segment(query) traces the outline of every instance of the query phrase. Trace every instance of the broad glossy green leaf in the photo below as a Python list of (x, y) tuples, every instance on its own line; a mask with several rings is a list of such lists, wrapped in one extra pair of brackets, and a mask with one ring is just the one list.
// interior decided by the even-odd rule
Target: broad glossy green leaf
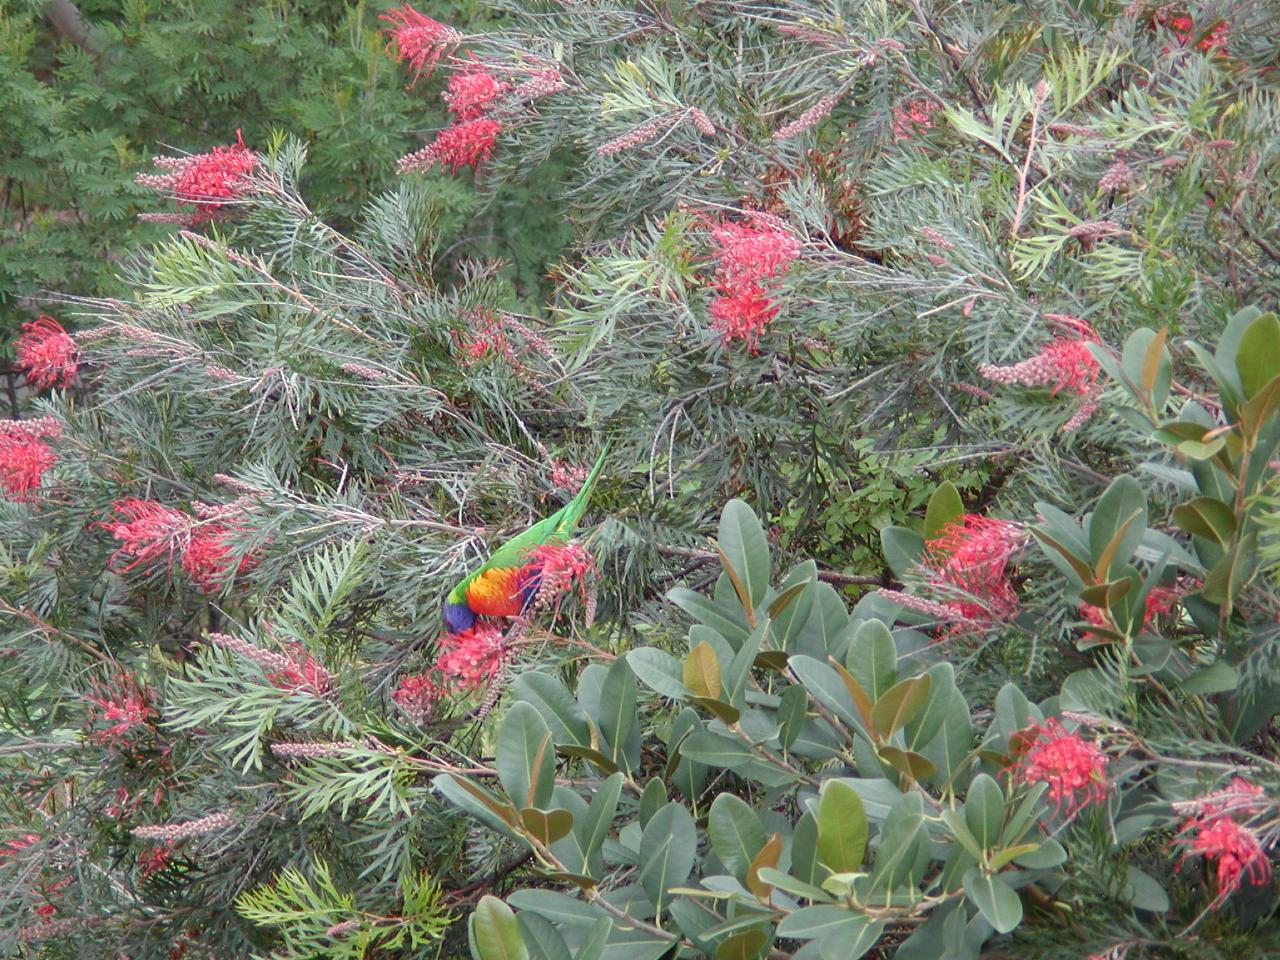
[(707, 832), (714, 852), (727, 869), (740, 881), (745, 883), (748, 869), (757, 854), (765, 845), (767, 836), (759, 816), (751, 806), (734, 794), (725, 792), (717, 796), (710, 809), (708, 817)]
[(934, 539), (947, 524), (960, 518), (964, 513), (964, 506), (959, 493), (954, 485), (949, 481), (945, 481), (935, 489), (928, 502), (924, 524), (924, 539)]
[(1259, 315), (1250, 322), (1241, 335), (1235, 357), (1235, 364), (1246, 401), (1258, 394), (1280, 371), (1280, 320), (1273, 311)]
[(546, 847), (567, 835), (573, 830), (574, 818), (568, 810), (556, 809), (545, 812), (528, 806), (520, 811), (521, 821), (526, 831)]
[(888, 764), (895, 770), (904, 776), (916, 781), (924, 781), (935, 776), (936, 772), (936, 767), (927, 757), (914, 751), (904, 750), (896, 746), (886, 745), (878, 748), (877, 752), (881, 760)]
[(818, 830), (816, 817), (811, 812), (805, 812), (797, 821), (793, 831), (792, 842), (792, 871), (797, 878), (805, 883), (816, 886), (828, 875), (828, 871), (820, 865), (818, 858)]
[(1012, 931), (1020, 924), (1023, 914), (1022, 903), (1017, 893), (1000, 877), (987, 875), (976, 867), (966, 873), (963, 881), (966, 896), (979, 910), (996, 931), (1003, 934)]
[(472, 936), (481, 960), (529, 960), (529, 954), (525, 945), (514, 913), (501, 899), (486, 895), (478, 903), (471, 917)]
[(752, 509), (743, 500), (733, 499), (727, 503), (722, 513), (718, 533), (718, 544), (741, 579), (746, 592), (750, 606), (753, 610), (762, 603), (769, 586), (770, 568), (769, 550), (762, 525)]
[(779, 937), (802, 940), (818, 939), (834, 932), (853, 933), (867, 922), (866, 915), (847, 908), (829, 905), (821, 905), (802, 908), (792, 912), (779, 921), (776, 932)]
[(495, 762), (499, 780), (511, 801), (519, 807), (545, 807), (550, 799), (554, 786), (555, 762), (555, 747), (549, 727), (535, 707), (525, 702), (515, 702), (499, 724), (496, 741)]
[(918, 564), (924, 553), (924, 539), (916, 532), (907, 528), (898, 526), (887, 526), (881, 530), (881, 542), (886, 562), (895, 576), (901, 579)]
[(560, 933), (551, 923), (537, 914), (523, 910), (517, 917), (524, 943), (529, 951), (531, 960), (573, 960), (573, 956)]
[(600, 783), (593, 794), (587, 813), (575, 820), (574, 828), (591, 873), (597, 875), (602, 868), (597, 855), (609, 834), (625, 778), (621, 773), (615, 773)]
[(690, 689), (683, 680), (683, 670), (680, 661), (663, 651), (653, 647), (639, 647), (626, 653), (626, 661), (638, 680), (662, 696), (675, 700), (682, 700), (697, 692)]
[(877, 699), (872, 709), (872, 727), (881, 738), (886, 740), (917, 715), (926, 702), (932, 683), (931, 678), (927, 673), (919, 676), (903, 680), (893, 686)]
[(845, 658), (846, 669), (857, 679), (874, 704), (895, 682), (898, 656), (893, 636), (886, 625), (878, 619), (871, 619), (859, 625), (850, 642)]
[(839, 780), (828, 780), (823, 786), (817, 810), (818, 852), (820, 860), (833, 872), (852, 872), (860, 869), (865, 852), (868, 832), (866, 815), (860, 795), (853, 787)]
[(1167, 912), (1170, 908), (1170, 900), (1162, 885), (1151, 875), (1131, 865), (1127, 869), (1124, 895), (1136, 908), (1152, 912)]
[(819, 960), (857, 960), (863, 956), (879, 941), (885, 926), (884, 921), (873, 921), (863, 916), (863, 923), (856, 929), (852, 928), (832, 931), (821, 939), (819, 949)]
[(591, 746), (590, 730), (586, 715), (563, 682), (557, 678), (537, 670), (520, 674), (512, 681), (512, 691), (517, 699), (531, 704), (542, 716), (552, 733), (557, 745)]
[(1005, 799), (1003, 791), (992, 777), (983, 772), (974, 777), (965, 800), (964, 813), (967, 826), (984, 851), (993, 849), (997, 844), (1005, 818)]
[(679, 886), (686, 881), (695, 863), (697, 850), (697, 833), (692, 816), (682, 804), (671, 802), (661, 809), (652, 817), (643, 832), (639, 852), (639, 876), (642, 888), (660, 913), (671, 899), (670, 888)]
[(836, 671), (826, 664), (804, 655), (796, 655), (789, 660), (789, 667), (810, 696), (829, 710), (852, 730), (862, 729), (849, 693)]
[(626, 752), (627, 742), (636, 721), (637, 689), (635, 676), (625, 659), (620, 657), (611, 664), (605, 677), (600, 696), (600, 730), (610, 747), (609, 757), (622, 768), (627, 762)]
[(1112, 566), (1121, 566), (1129, 562), (1135, 549), (1141, 541), (1147, 525), (1147, 507), (1145, 494), (1137, 481), (1131, 476), (1123, 475), (1113, 480), (1101, 498), (1089, 520), (1089, 542), (1096, 579), (1106, 579)]
[[(686, 588), (673, 588), (668, 594), (668, 598), (676, 605), (703, 624), (717, 631), (735, 649), (746, 639), (750, 631), (744, 623), (740, 623), (732, 614), (700, 594)], [(734, 611), (740, 616), (741, 610)]]
[(1236, 521), (1234, 510), (1225, 503), (1213, 497), (1202, 496), (1175, 506), (1172, 512), (1172, 518), (1177, 526), (1188, 533), (1210, 539), (1224, 546), (1229, 542), (1236, 529)]
[(739, 932), (727, 937), (718, 944), (715, 955), (716, 960), (756, 960), (768, 940), (768, 936), (764, 930), (757, 926)]

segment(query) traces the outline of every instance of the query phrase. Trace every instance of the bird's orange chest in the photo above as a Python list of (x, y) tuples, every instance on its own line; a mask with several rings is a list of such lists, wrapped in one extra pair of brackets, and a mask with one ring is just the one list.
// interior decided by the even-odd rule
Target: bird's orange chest
[(476, 615), (496, 617), (515, 617), (521, 614), (528, 599), (527, 589), (531, 575), (525, 566), (506, 568), (494, 568), (479, 575), (467, 586), (466, 595), (468, 604)]

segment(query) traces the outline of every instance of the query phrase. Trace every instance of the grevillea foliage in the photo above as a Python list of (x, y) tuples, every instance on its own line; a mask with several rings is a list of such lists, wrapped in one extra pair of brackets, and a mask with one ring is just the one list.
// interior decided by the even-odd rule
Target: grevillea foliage
[[(502, 29), (478, 34), (440, 9), (349, 7), (342, 43), (359, 46), (373, 96), (335, 88), (310, 146), (239, 116), (151, 162), (127, 149), (118, 175), (160, 240), (113, 254), (121, 296), (40, 302), (15, 323), (12, 354), (24, 380), (0, 436), (0, 952), (56, 960), (456, 958), (483, 960), (844, 960), (1232, 958), (1280, 954), (1274, 862), (1280, 827), (1280, 486), (1280, 152), (1279, 23), (1264, 4), (809, 2), (630, 5), (578, 0), (494, 5)], [(607, 443), (609, 452), (576, 538), (521, 554), (520, 601), (457, 632), (441, 625), (445, 594), (511, 537), (568, 503)], [(493, 252), (532, 221), (575, 240), (535, 299)], [(131, 39), (106, 32), (104, 61), (72, 64), (82, 81), (130, 68)], [(281, 5), (253, 5), (246, 46), (285, 44)], [(322, 196), (353, 169), (377, 164), (367, 203), (354, 187), (336, 218)], [(512, 197), (558, 170), (555, 203), (513, 212)], [(303, 62), (336, 33), (327, 19), (288, 62), (325, 90)], [(461, 195), (489, 205), (460, 227)]]

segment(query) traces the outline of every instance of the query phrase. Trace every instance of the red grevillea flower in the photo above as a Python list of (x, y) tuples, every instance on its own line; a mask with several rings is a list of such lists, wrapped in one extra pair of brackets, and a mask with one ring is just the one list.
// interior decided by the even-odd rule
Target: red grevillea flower
[[(1194, 21), (1190, 16), (1183, 14), (1170, 16), (1167, 12), (1158, 12), (1154, 17), (1155, 22), (1167, 26), (1182, 46), (1188, 46), (1198, 32)], [(1195, 45), (1200, 52), (1226, 54), (1230, 36), (1230, 25), (1225, 21), (1220, 21), (1207, 31)], [(1164, 52), (1168, 52), (1167, 46)]]
[[(1148, 593), (1145, 603), (1142, 629), (1146, 629), (1154, 618), (1170, 613), (1182, 598), (1184, 591), (1177, 586), (1172, 587), (1156, 586)], [(1091, 624), (1102, 627), (1109, 626), (1102, 610), (1092, 604), (1081, 602), (1079, 608), (1082, 619)], [(1091, 633), (1086, 633), (1084, 638), (1105, 639)]]
[(726, 343), (735, 340), (743, 340), (749, 352), (758, 353), (758, 339), (779, 311), (778, 306), (760, 286), (750, 283), (728, 287), (719, 287), (720, 294), (711, 301), (710, 312), (714, 327), (722, 336)]
[(449, 110), (461, 121), (471, 120), (481, 117), (504, 94), (510, 89), (510, 84), (497, 78), (484, 63), (473, 60), (450, 76), (443, 98)]
[(172, 843), (163, 845), (150, 847), (138, 854), (137, 860), (142, 878), (146, 878), (165, 868), (171, 861), (173, 853)]
[(268, 673), (266, 679), (278, 688), (294, 691), (303, 691), (317, 695), (328, 694), (333, 688), (335, 678), (319, 661), (309, 654), (303, 645), (295, 642), (287, 644), (289, 663), (280, 669)]
[(403, 677), (392, 695), (392, 699), (414, 723), (422, 724), (429, 718), (442, 693), (440, 687), (430, 675), (425, 673)]
[(461, 35), (458, 31), (419, 12), (408, 4), (379, 15), (380, 19), (393, 25), (386, 29), (391, 38), (388, 48), (394, 43), (396, 50), (396, 60), (408, 63), (414, 74), (413, 84), (422, 76), (430, 76), (443, 53), (460, 39)]
[(1002, 384), (1017, 384), (1030, 387), (1051, 386), (1051, 396), (1064, 390), (1081, 395), (1088, 395), (1094, 390), (1100, 371), (1100, 365), (1089, 349), (1090, 343), (1096, 343), (1098, 339), (1086, 335), (1072, 339), (1059, 337), (1047, 344), (1033, 357), (1010, 366), (983, 364), (978, 368), (982, 376)]
[(1261, 885), (1270, 881), (1272, 874), (1271, 863), (1257, 836), (1253, 831), (1227, 816), (1192, 819), (1184, 826), (1182, 832), (1187, 855), (1201, 855), (1216, 862), (1216, 877), (1218, 892), (1211, 905), (1219, 906), (1247, 880), (1253, 885)]
[(526, 562), (538, 568), (537, 581), (537, 591), (534, 602), (534, 609), (547, 609), (576, 587), (581, 598), (585, 601), (587, 597), (586, 577), (596, 569), (594, 557), (587, 548), (578, 542), (562, 543), (548, 542), (529, 549), (525, 555)]
[(1056, 719), (1050, 719), (1042, 725), (1035, 725), (1018, 735), (1022, 742), (1031, 744), (1016, 762), (1016, 778), (1026, 784), (1047, 783), (1049, 796), (1055, 802), (1055, 811), (1072, 816), (1085, 805), (1104, 802), (1107, 792), (1106, 769), (1107, 757), (1093, 742), (1087, 741), (1077, 734), (1067, 732)]
[(1225, 815), (1246, 814), (1256, 813), (1269, 805), (1264, 789), (1236, 775), (1229, 785), (1190, 802), (1190, 806), (1198, 816), (1205, 818)]
[(1019, 605), (1010, 577), (1011, 559), (1026, 540), (1025, 530), (1018, 523), (970, 514), (966, 514), (944, 526), (935, 537), (926, 541), (923, 564), (929, 572), (929, 585), (940, 594), (958, 622), (954, 629), (964, 631), (978, 625), (1009, 621), (1016, 615)]
[(501, 126), (499, 122), (487, 117), (481, 117), (476, 119), (457, 122), (439, 132), (433, 142), (420, 150), (401, 158), (398, 162), (399, 174), (429, 170), (437, 161), (455, 175), (463, 166), (475, 167), (489, 159), (492, 155)]
[(180, 554), (187, 544), (194, 519), (183, 512), (154, 501), (131, 497), (113, 501), (112, 510), (124, 519), (101, 522), (96, 525), (108, 531), (120, 544), (110, 561), (113, 568), (123, 558), (132, 560), (119, 570), (125, 573), (143, 565), (148, 565), (158, 557), (167, 556), (170, 569), (175, 555)]
[(895, 140), (904, 140), (913, 139), (916, 135), (933, 127), (933, 115), (939, 105), (928, 99), (920, 98), (910, 100), (896, 107), (893, 112), (893, 135)]
[(719, 282), (728, 285), (759, 282), (766, 277), (782, 276), (800, 253), (801, 245), (799, 239), (773, 218), (758, 217), (752, 223), (721, 222), (712, 226), (710, 231), (714, 244), (713, 254), (717, 261)]
[(89, 710), (90, 722), (110, 724), (104, 729), (96, 730), (90, 734), (90, 739), (97, 743), (118, 746), (122, 745), (134, 729), (146, 725), (156, 714), (150, 705), (147, 691), (132, 674), (124, 674), (111, 685), (97, 685), (93, 696), (88, 698), (91, 705)]
[(57, 385), (68, 387), (77, 373), (76, 345), (73, 339), (55, 319), (46, 315), (40, 315), (36, 320), (22, 324), (23, 332), (17, 341), (15, 353), (17, 366), (24, 371), (28, 382), (42, 388), (47, 388)]
[(180, 157), (155, 157), (154, 165), (168, 171), (162, 174), (140, 174), (134, 179), (138, 184), (170, 194), (181, 204), (194, 207), (194, 212), (180, 219), (196, 226), (211, 219), (230, 202), (244, 195), (247, 178), (258, 161), (257, 154), (245, 146), (241, 132), (237, 130), (237, 143), (215, 147), (210, 152)]
[(206, 592), (216, 592), (237, 576), (252, 570), (258, 562), (258, 557), (252, 553), (245, 553), (237, 562), (234, 541), (242, 531), (242, 527), (215, 522), (203, 524), (193, 529), (183, 552), (181, 564), (184, 570), (199, 587)]
[(498, 672), (506, 656), (506, 649), (502, 632), (488, 623), (478, 622), (472, 629), (458, 633), (446, 634), (437, 639), (439, 654), (435, 667), (442, 675), (445, 688), (458, 692), (464, 692), (492, 679)]
[(9, 433), (0, 429), (0, 486), (12, 500), (25, 500), (31, 496), (31, 492), (40, 486), (44, 473), (56, 463), (56, 456), (46, 442), (38, 437), (15, 433)]

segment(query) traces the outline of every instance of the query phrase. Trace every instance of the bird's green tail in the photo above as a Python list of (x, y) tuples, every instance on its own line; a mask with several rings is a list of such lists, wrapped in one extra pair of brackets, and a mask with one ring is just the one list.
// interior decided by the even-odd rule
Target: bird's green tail
[(608, 440), (592, 469), (585, 480), (581, 488), (570, 503), (564, 508), (562, 517), (557, 526), (557, 532), (567, 536), (573, 531), (584, 513), (594, 488), (599, 478), (611, 446), (612, 440)]

